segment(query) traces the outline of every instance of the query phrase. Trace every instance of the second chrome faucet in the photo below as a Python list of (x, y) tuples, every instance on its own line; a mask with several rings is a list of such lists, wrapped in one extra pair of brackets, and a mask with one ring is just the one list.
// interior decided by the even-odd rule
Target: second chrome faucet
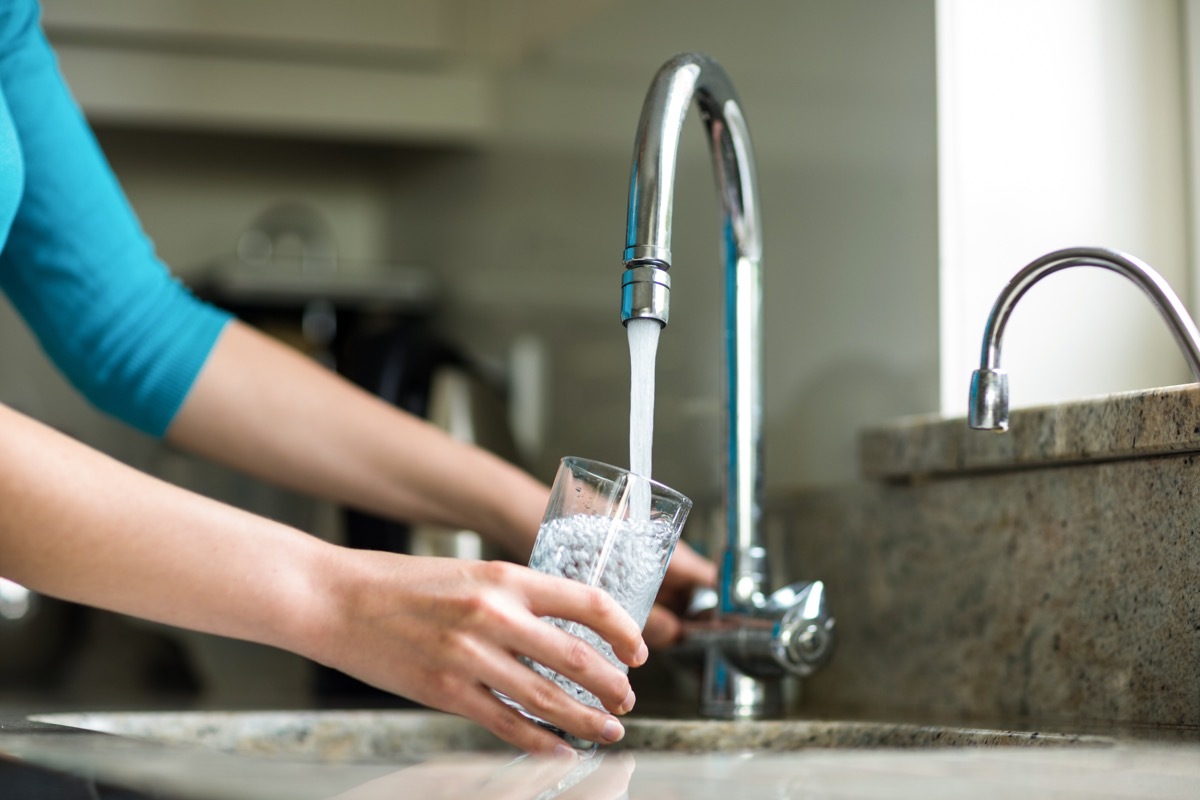
[(1052, 252), (1031, 262), (1013, 277), (1000, 293), (987, 320), (983, 337), (980, 367), (972, 375), (968, 410), (970, 427), (982, 430), (1005, 431), (1008, 427), (1009, 399), (1008, 374), (1000, 368), (1002, 338), (1008, 319), (1019, 300), (1038, 280), (1064, 269), (1083, 266), (1098, 267), (1118, 273), (1138, 286), (1154, 305), (1169, 327), (1194, 375), (1200, 382), (1200, 334), (1183, 304), (1165, 280), (1147, 264), (1127, 254), (1102, 248), (1070, 248)]

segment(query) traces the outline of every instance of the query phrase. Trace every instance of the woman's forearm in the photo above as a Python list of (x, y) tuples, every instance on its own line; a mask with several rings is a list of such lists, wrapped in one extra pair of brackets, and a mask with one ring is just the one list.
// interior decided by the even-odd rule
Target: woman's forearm
[(199, 496), (136, 471), (0, 405), (0, 440), (4, 445), (0, 477), (0, 574), (50, 595), (174, 625), (293, 648), (305, 634), (288, 628), (288, 620), (311, 619), (312, 579), (331, 546), (295, 530)]
[[(627, 678), (588, 645), (539, 619), (545, 615), (576, 620), (602, 634), (626, 663), (636, 666), (647, 657), (636, 623), (602, 590), (506, 563), (423, 558), (345, 549), (149, 477), (0, 405), (0, 510), (0, 574), (47, 594), (161, 622), (280, 647), (347, 672), (381, 688), (475, 719), (509, 742), (530, 751), (552, 752), (562, 741), (516, 714), (492, 695), (494, 688), (576, 735), (590, 740), (615, 741), (624, 732), (612, 714), (626, 713), (635, 702)], [(585, 707), (516, 660), (524, 654), (580, 682), (602, 700), (607, 710)]]
[[(548, 496), (548, 487), (482, 449), (453, 440), (445, 432), (380, 400), (291, 349), (236, 321), (226, 329), (168, 431), (168, 439), (180, 446), (277, 484), (399, 520), (445, 524), (477, 531), (521, 560), (528, 558)], [(663, 586), (670, 610), (681, 611), (695, 585), (715, 585), (716, 568), (681, 542), (674, 552)], [(663, 606), (654, 607), (645, 632), (653, 647), (668, 644), (680, 636), (679, 620)]]
[(547, 488), (515, 467), (474, 446), (458, 442), (439, 429), (380, 400), (305, 357), (249, 327), (235, 322), (227, 327), (166, 435), (170, 443), (280, 485), (392, 518), (457, 526), (477, 531), (522, 559), (528, 555), (547, 497)]

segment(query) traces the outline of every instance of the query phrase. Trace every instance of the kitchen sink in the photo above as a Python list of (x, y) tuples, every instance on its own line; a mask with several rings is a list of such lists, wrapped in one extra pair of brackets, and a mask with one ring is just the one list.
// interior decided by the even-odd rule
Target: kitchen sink
[[(33, 721), (170, 744), (186, 744), (228, 754), (353, 763), (394, 763), (450, 753), (516, 753), (477, 724), (459, 717), (429, 711), (272, 711), (268, 712), (162, 712), (49, 714), (32, 717)], [(859, 749), (1066, 746), (1101, 747), (1114, 745), (1113, 739), (1101, 736), (862, 721), (785, 720), (736, 722), (632, 718), (625, 720), (627, 737), (609, 750), (674, 753), (753, 752), (790, 752), (808, 749)]]
[[(72, 791), (51, 792), (44, 796), (154, 797), (181, 800), (394, 800), (399, 797), (613, 798), (727, 798), (734, 795), (752, 800), (804, 797), (923, 798), (969, 796), (981, 800), (1030, 795), (1129, 797), (1193, 797), (1198, 769), (1193, 741), (1145, 743), (1114, 730), (1112, 737), (843, 719), (734, 722), (641, 718), (626, 719), (627, 736), (621, 744), (578, 760), (526, 758), (468, 720), (430, 711), (325, 711), (295, 711), (63, 713), (0, 721), (0, 786), (5, 786), (5, 764), (74, 782)], [(110, 796), (108, 787), (133, 792)]]

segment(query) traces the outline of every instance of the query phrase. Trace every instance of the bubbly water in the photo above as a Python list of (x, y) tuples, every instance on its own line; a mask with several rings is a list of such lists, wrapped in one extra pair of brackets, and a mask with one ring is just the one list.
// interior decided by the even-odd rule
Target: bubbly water
[[(676, 532), (668, 521), (621, 519), (592, 515), (576, 515), (545, 522), (540, 531), (529, 564), (535, 570), (565, 577), (603, 589), (615, 598), (640, 626), (644, 625), (657, 593), (665, 568), (675, 544)], [(589, 628), (578, 623), (555, 618), (545, 618), (552, 624), (588, 642), (613, 664), (623, 670), (628, 669), (614, 654), (610, 645)], [(603, 706), (596, 697), (571, 680), (535, 662), (527, 661), (537, 672), (553, 681), (579, 701), (597, 708)]]
[[(631, 363), (630, 422), (630, 472), (643, 479), (630, 480), (627, 519), (583, 514), (550, 520), (541, 526), (529, 564), (532, 569), (599, 587), (615, 598), (641, 628), (645, 624), (678, 536), (672, 520), (651, 520), (652, 495), (651, 491), (653, 423), (655, 392), (655, 363), (661, 325), (657, 321), (635, 319), (626, 323)], [(588, 627), (572, 621), (548, 617), (546, 621), (587, 642), (615, 666), (627, 672), (608, 643)], [(521, 660), (582, 703), (601, 709), (600, 700), (570, 679), (524, 656)], [(528, 713), (503, 693), (496, 692), (498, 697), (572, 742), (573, 738)], [(577, 747), (591, 743), (573, 742)]]
[[(661, 326), (655, 319), (632, 319), (626, 324), (631, 360), (631, 383), (629, 441), (630, 457), (630, 471), (636, 475), (651, 478), (654, 404), (655, 400), (655, 361)], [(644, 481), (634, 481), (632, 487), (630, 502), (630, 515), (633, 519), (648, 520), (650, 516), (651, 495), (649, 484)]]

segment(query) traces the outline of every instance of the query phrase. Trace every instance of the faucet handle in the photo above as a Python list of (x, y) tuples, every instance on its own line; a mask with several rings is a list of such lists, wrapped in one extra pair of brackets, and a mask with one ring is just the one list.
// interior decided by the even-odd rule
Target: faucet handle
[(766, 607), (782, 613), (781, 619), (772, 642), (772, 653), (776, 661), (789, 672), (804, 677), (812, 674), (831, 659), (836, 641), (836, 621), (828, 612), (823, 581), (814, 581), (793, 584), (780, 588), (769, 597)]
[(719, 602), (718, 592), (714, 589), (709, 587), (696, 587), (693, 592), (683, 616), (685, 620), (710, 619), (715, 615)]
[(684, 639), (672, 651), (675, 660), (681, 664), (701, 665), (708, 649), (715, 647), (744, 673), (760, 677), (777, 677), (785, 673), (805, 677), (813, 674), (831, 658), (836, 641), (834, 619), (828, 612), (825, 587), (821, 581), (795, 583), (778, 589), (759, 607), (745, 611), (719, 614), (717, 592), (704, 588), (696, 590), (684, 619)]

